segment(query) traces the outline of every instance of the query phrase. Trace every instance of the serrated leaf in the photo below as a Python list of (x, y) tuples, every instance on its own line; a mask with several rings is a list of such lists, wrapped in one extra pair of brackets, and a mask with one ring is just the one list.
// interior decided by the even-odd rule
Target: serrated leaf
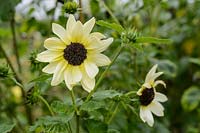
[(96, 24), (101, 26), (109, 28), (115, 30), (119, 33), (121, 34), (124, 30), (125, 32), (125, 30), (120, 24), (112, 23), (107, 22), (103, 20), (100, 20), (96, 22)]
[(44, 74), (42, 75), (41, 75), (38, 77), (30, 81), (31, 84), (33, 82), (44, 81), (52, 77), (52, 75), (48, 74)]
[(93, 99), (98, 100), (111, 99), (117, 96), (121, 96), (122, 94), (114, 90), (104, 90), (96, 92), (93, 94)]
[(81, 107), (80, 108), (81, 110), (88, 111), (88, 112), (92, 111), (105, 107), (105, 102), (103, 101), (89, 101), (84, 103), (83, 103)]
[(192, 86), (186, 90), (183, 95), (181, 99), (181, 103), (183, 108), (185, 109), (183, 110), (190, 111), (191, 111), (198, 107), (198, 105), (200, 101), (200, 88), (196, 86)]
[(0, 133), (7, 133), (11, 131), (12, 131), (12, 130), (15, 126), (17, 124), (13, 123), (1, 122), (0, 125)]
[(108, 128), (108, 125), (100, 121), (92, 120), (88, 119), (90, 120), (87, 120), (87, 128), (89, 132), (90, 133), (106, 133)]
[(33, 132), (34, 131), (38, 130), (39, 129), (41, 131), (50, 133), (61, 132), (61, 133), (66, 131), (67, 130), (68, 122), (73, 118), (74, 114), (74, 112), (72, 112), (68, 114), (60, 114), (56, 116), (47, 116), (39, 118), (39, 119), (34, 125), (29, 128), (29, 130)]
[(65, 113), (67, 109), (66, 110), (67, 105), (62, 102), (57, 100), (58, 101), (53, 101), (51, 104), (52, 110), (57, 113)]

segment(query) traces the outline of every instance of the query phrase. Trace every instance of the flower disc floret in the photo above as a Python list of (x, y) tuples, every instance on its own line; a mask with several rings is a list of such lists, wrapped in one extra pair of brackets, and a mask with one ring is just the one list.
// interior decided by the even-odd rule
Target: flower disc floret
[(80, 65), (82, 64), (87, 57), (87, 51), (82, 44), (78, 43), (71, 43), (71, 44), (67, 46), (64, 50), (64, 57), (68, 62), (70, 64), (75, 66)]
[(155, 96), (154, 89), (153, 88), (147, 89), (149, 88), (145, 88), (142, 92), (142, 94), (143, 95), (139, 96), (139, 100), (141, 104), (141, 105), (146, 106), (150, 104), (153, 100)]

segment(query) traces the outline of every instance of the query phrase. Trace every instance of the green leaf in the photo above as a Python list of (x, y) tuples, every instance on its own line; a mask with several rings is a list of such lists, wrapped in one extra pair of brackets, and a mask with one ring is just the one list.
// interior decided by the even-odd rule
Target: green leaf
[(186, 90), (183, 95), (181, 99), (181, 103), (183, 108), (185, 109), (183, 110), (190, 111), (191, 111), (198, 107), (198, 105), (200, 101), (200, 91), (199, 87), (195, 86), (192, 86)]
[(200, 59), (198, 58), (191, 58), (188, 60), (192, 63), (196, 64), (200, 66)]
[(90, 101), (83, 103), (80, 109), (86, 111), (90, 112), (91, 111), (97, 110), (98, 109), (106, 107), (105, 106), (105, 102), (103, 101)]
[(171, 44), (172, 42), (172, 40), (168, 39), (162, 39), (151, 37), (137, 37), (136, 39), (136, 43), (149, 43), (162, 44)]
[(89, 132), (90, 133), (106, 133), (108, 129), (108, 126), (104, 123), (100, 121), (92, 120), (88, 119), (90, 120), (87, 120), (87, 125), (86, 125)]
[(15, 123), (1, 122), (0, 125), (0, 133), (7, 133), (11, 131), (12, 131), (12, 130), (15, 126), (16, 124)]
[(57, 113), (65, 113), (67, 111), (66, 107), (67, 109), (67, 105), (65, 104), (61, 101), (56, 100), (58, 101), (53, 101), (51, 104), (52, 110)]
[(117, 96), (121, 96), (122, 94), (114, 90), (101, 90), (103, 91), (98, 91), (93, 94), (93, 99), (98, 100), (111, 99)]
[(74, 112), (72, 112), (66, 115), (64, 114), (60, 114), (56, 116), (47, 116), (39, 118), (39, 119), (34, 125), (29, 128), (30, 132), (31, 130), (32, 132), (38, 130), (36, 131), (45, 132), (51, 133), (60, 132), (66, 132), (66, 131), (68, 127), (68, 122), (73, 118), (74, 114)]
[(97, 24), (98, 25), (109, 28), (115, 30), (119, 33), (121, 34), (124, 30), (125, 32), (125, 30), (121, 25), (114, 23), (110, 23), (103, 20), (100, 20), (96, 22)]
[(50, 78), (51, 77), (53, 76), (49, 74), (44, 74), (42, 75), (41, 75), (38, 77), (30, 81), (31, 84), (33, 82), (44, 81)]

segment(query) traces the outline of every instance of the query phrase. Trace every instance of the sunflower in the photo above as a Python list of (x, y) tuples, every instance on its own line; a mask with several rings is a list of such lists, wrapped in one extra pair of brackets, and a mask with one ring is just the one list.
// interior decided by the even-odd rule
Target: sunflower
[(161, 80), (154, 80), (157, 78), (164, 73), (162, 72), (157, 72), (156, 74), (157, 65), (154, 65), (151, 69), (146, 76), (145, 81), (145, 82), (139, 90), (138, 89), (137, 95), (139, 96), (139, 100), (141, 105), (140, 106), (140, 118), (141, 118), (143, 122), (147, 122), (149, 126), (153, 126), (154, 121), (152, 113), (158, 116), (164, 116), (164, 107), (159, 103), (167, 101), (167, 97), (163, 94), (158, 92), (157, 93), (155, 88), (158, 84), (162, 84), (165, 88), (166, 86), (166, 84)]
[(73, 15), (69, 15), (69, 17), (66, 25), (66, 29), (60, 25), (55, 23), (52, 24), (52, 29), (53, 33), (57, 35), (60, 38), (53, 37), (46, 39), (44, 43), (44, 46), (47, 50), (37, 55), (37, 60), (41, 62), (50, 62), (47, 66), (42, 69), (42, 71), (49, 74), (53, 74), (53, 77), (51, 83), (52, 86), (56, 86), (64, 80), (67, 87), (71, 90), (73, 86), (80, 82), (84, 90), (90, 92), (94, 88), (95, 84), (95, 77), (99, 71), (98, 66), (106, 66), (111, 62), (109, 58), (103, 54), (100, 53), (106, 50), (113, 41), (113, 38), (106, 38), (102, 33), (96, 32), (90, 33), (94, 27), (95, 21), (95, 17), (92, 18), (83, 25), (80, 21), (76, 21)]

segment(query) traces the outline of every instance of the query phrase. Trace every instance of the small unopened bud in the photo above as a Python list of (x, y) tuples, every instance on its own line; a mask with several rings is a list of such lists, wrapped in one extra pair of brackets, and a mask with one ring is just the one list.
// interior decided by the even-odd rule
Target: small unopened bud
[(122, 33), (121, 36), (122, 41), (124, 44), (135, 43), (136, 42), (136, 38), (138, 35), (137, 36), (137, 31), (133, 29), (132, 30), (128, 30)]
[(40, 94), (39, 90), (35, 87), (32, 87), (32, 88), (28, 90), (26, 97), (26, 101), (27, 99), (26, 103), (29, 104), (33, 104), (37, 103), (39, 99), (38, 98), (38, 97)]
[(68, 2), (64, 3), (63, 7), (63, 11), (66, 13), (73, 14), (77, 12), (78, 8), (78, 4), (75, 2)]
[(0, 78), (6, 78), (12, 74), (10, 72), (9, 74), (9, 69), (8, 65), (3, 65), (1, 66), (0, 67)]
[(36, 59), (38, 52), (39, 51), (33, 51), (30, 55), (29, 59), (31, 64), (31, 67), (30, 68), (32, 72), (36, 71), (37, 70), (41, 70), (41, 69), (44, 65), (44, 63), (42, 63), (36, 60)]

